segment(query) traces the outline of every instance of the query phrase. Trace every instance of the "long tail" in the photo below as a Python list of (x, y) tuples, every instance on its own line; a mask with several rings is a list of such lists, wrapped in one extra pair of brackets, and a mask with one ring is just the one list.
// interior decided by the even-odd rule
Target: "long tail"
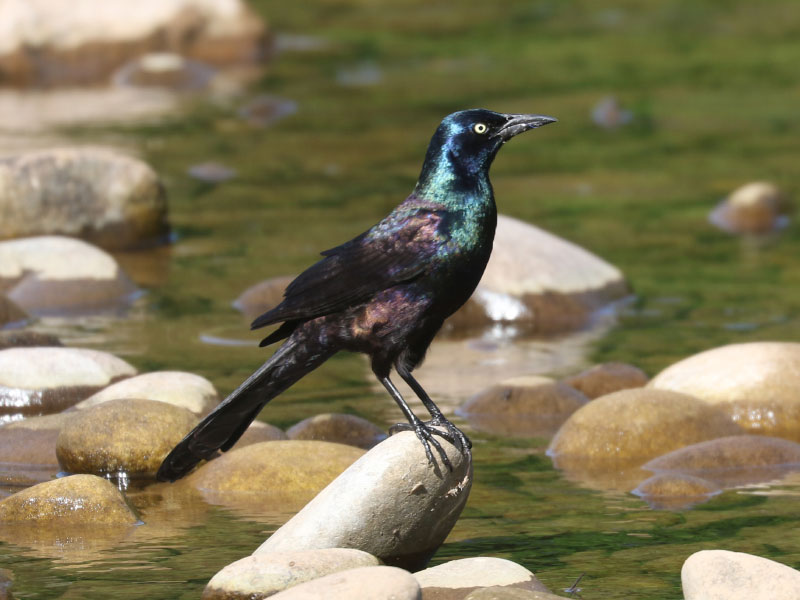
[(232, 447), (267, 403), (332, 356), (335, 352), (320, 348), (317, 343), (308, 344), (299, 336), (293, 336), (276, 351), (274, 355), (255, 372), (199, 423), (165, 458), (156, 475), (158, 480), (172, 482), (184, 476), (198, 463), (213, 456), (217, 450), (226, 451)]

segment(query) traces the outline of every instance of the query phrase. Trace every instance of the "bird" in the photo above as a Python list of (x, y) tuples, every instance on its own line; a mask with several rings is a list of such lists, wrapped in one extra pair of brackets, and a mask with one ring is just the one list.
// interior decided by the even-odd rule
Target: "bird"
[[(430, 141), (417, 183), (411, 194), (380, 222), (351, 240), (321, 253), (322, 258), (295, 278), (286, 288), (281, 303), (252, 321), (251, 329), (281, 324), (261, 341), (260, 347), (284, 341), (269, 359), (211, 412), (169, 452), (156, 474), (159, 481), (175, 481), (190, 472), (197, 464), (231, 448), (266, 404), (339, 351), (367, 354), (374, 375), (397, 404), (409, 423), (394, 426), (391, 430), (412, 430), (420, 440), (430, 463), (434, 463), (431, 445), (441, 457), (443, 464), (453, 469), (436, 435), (459, 446), (464, 453), (472, 446), (466, 435), (445, 417), (411, 372), (422, 363), (429, 346), (446, 319), (468, 300), (481, 278), (491, 253), (497, 221), (497, 210), (488, 171), (499, 149), (515, 135), (558, 121), (553, 117), (537, 114), (505, 114), (483, 109), (469, 109), (450, 114), (441, 121)], [(421, 401), (431, 418), (423, 422), (411, 409), (389, 376), (393, 368)]]

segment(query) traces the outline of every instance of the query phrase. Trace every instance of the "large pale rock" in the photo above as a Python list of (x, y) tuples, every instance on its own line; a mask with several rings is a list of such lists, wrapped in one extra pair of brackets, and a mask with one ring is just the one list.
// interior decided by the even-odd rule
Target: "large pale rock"
[(338, 547), (356, 548), (374, 555), (387, 563), (414, 570), (423, 567), (451, 530), (466, 502), (472, 482), (472, 462), (470, 453), (462, 454), (455, 446), (439, 439), (453, 467), (451, 472), (444, 466), (434, 450), (435, 465), (429, 463), (421, 443), (412, 432), (401, 432), (380, 443), (352, 465), (260, 546), (255, 553)]
[(636, 388), (616, 392), (594, 400), (576, 411), (564, 424), (551, 442), (548, 453), (559, 468), (582, 471), (586, 470), (639, 465), (650, 459), (675, 449), (704, 440), (741, 433), (740, 429), (721, 411), (696, 398), (675, 392), (645, 388)]
[(800, 597), (800, 572), (780, 563), (764, 558), (744, 553), (721, 550), (704, 550), (692, 554), (685, 562), (681, 570), (681, 580), (685, 600), (794, 600)]
[(533, 591), (549, 592), (548, 588), (539, 581), (532, 572), (518, 564), (508, 560), (494, 557), (474, 557), (447, 562), (418, 572), (414, 575), (421, 587), (426, 600), (452, 600), (465, 597), (477, 589), (488, 587), (502, 587)]
[(53, 234), (80, 237), (105, 248), (119, 249), (162, 241), (169, 230), (165, 192), (156, 173), (144, 162), (107, 148), (89, 147), (68, 147), (31, 152), (0, 160), (0, 238), (20, 238)]
[(165, 456), (197, 423), (197, 417), (184, 408), (152, 400), (121, 399), (108, 401), (75, 413), (62, 427), (57, 440), (56, 455), (63, 469), (68, 472), (125, 475), (129, 477), (153, 477)]
[(388, 436), (384, 431), (369, 421), (355, 415), (326, 413), (310, 417), (296, 424), (287, 430), (286, 434), (290, 439), (303, 440), (321, 440), (350, 445), (365, 449), (371, 448)]
[(592, 399), (624, 389), (642, 387), (648, 383), (648, 376), (639, 368), (628, 364), (616, 362), (610, 362), (596, 365), (577, 374), (564, 379), (564, 383), (578, 390)]
[(9, 299), (27, 312), (34, 315), (59, 315), (113, 310), (127, 307), (138, 294), (138, 290), (111, 256), (98, 248), (80, 240), (58, 236), (41, 236), (0, 242), (0, 288), (4, 288)]
[(0, 75), (4, 81), (25, 84), (91, 83), (101, 81), (128, 59), (148, 51), (174, 52), (192, 58), (220, 65), (255, 62), (261, 58), (266, 48), (265, 26), (242, 0), (141, 0), (131, 3), (120, 0), (74, 0), (66, 11), (59, 0), (3, 0), (0, 4), (0, 13), (4, 17), (0, 23)]
[(667, 368), (653, 378), (648, 387), (690, 394), (728, 413), (739, 426), (751, 433), (785, 438), (800, 442), (800, 396), (797, 392), (800, 387), (800, 343), (780, 342), (753, 342), (719, 347), (689, 357)]
[(731, 233), (744, 234), (765, 234), (785, 226), (789, 222), (786, 216), (787, 208), (787, 199), (777, 186), (768, 182), (751, 182), (733, 191), (728, 197), (721, 201), (709, 215), (709, 221), (716, 226)]
[(218, 404), (219, 398), (216, 390), (211, 382), (201, 376), (186, 372), (172, 371), (161, 371), (148, 373), (129, 378), (109, 386), (77, 404), (75, 408), (82, 409), (94, 406), (112, 400), (128, 398), (154, 400), (184, 408), (196, 415), (205, 415)]
[(458, 409), (457, 414), (464, 417), (475, 429), (486, 431), (493, 434), (527, 436), (551, 436), (573, 412), (588, 402), (584, 394), (564, 384), (543, 376), (526, 376), (508, 379), (477, 394), (468, 400)]
[(322, 598), (329, 600), (422, 600), (419, 586), (411, 573), (398, 568), (387, 566), (375, 566), (352, 569), (328, 575), (296, 586), (272, 596), (276, 600), (318, 600)]
[(133, 375), (137, 372), (130, 364), (110, 354), (96, 350), (53, 347), (21, 347), (0, 350), (0, 414), (10, 418), (14, 416), (44, 414), (57, 412), (82, 400), (109, 384), (124, 377)]
[(500, 214), (492, 254), (480, 283), (472, 297), (447, 323), (452, 327), (476, 327), (498, 322), (516, 322), (536, 332), (551, 333), (579, 329), (587, 324), (595, 310), (628, 294), (628, 288), (623, 275), (618, 269), (582, 248), (534, 226)]
[(210, 580), (202, 595), (202, 600), (232, 600), (237, 597), (246, 600), (267, 597), (291, 587), (333, 573), (360, 567), (379, 566), (378, 558), (360, 550), (340, 548), (331, 548), (305, 551), (257, 554), (239, 560), (225, 567)]
[(0, 525), (31, 523), (48, 524), (54, 527), (81, 525), (91, 526), (112, 525), (134, 525), (138, 519), (130, 510), (118, 489), (107, 480), (93, 475), (74, 475), (35, 485), (0, 501)]

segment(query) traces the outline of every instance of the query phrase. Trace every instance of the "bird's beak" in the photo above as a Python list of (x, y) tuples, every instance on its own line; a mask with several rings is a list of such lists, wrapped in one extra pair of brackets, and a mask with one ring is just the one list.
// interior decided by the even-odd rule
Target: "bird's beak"
[(540, 127), (557, 121), (557, 119), (551, 116), (531, 114), (505, 114), (507, 121), (500, 129), (496, 131), (495, 136), (500, 137), (504, 142), (519, 134), (528, 130)]

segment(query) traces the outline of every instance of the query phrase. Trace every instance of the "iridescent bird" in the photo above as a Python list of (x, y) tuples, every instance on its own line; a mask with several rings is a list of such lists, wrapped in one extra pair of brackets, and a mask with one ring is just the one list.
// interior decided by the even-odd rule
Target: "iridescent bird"
[[(556, 121), (553, 117), (531, 114), (502, 114), (479, 108), (453, 113), (441, 122), (430, 142), (418, 182), (410, 196), (375, 226), (346, 243), (321, 253), (324, 257), (288, 284), (281, 304), (254, 320), (252, 328), (281, 323), (278, 328), (261, 342), (261, 347), (286, 339), (276, 352), (182, 440), (164, 460), (156, 477), (173, 482), (187, 473), (200, 461), (231, 448), (267, 403), (340, 350), (368, 354), (373, 372), (402, 410), (409, 423), (394, 427), (413, 430), (424, 446), (429, 462), (433, 463), (432, 445), (448, 468), (450, 464), (436, 435), (460, 445), (463, 451), (472, 446), (466, 436), (445, 417), (411, 373), (423, 360), (427, 349), (446, 318), (466, 302), (481, 279), (492, 249), (497, 217), (489, 169), (500, 147), (515, 135)], [(432, 418), (425, 423), (413, 413), (389, 377), (392, 367), (420, 399)]]

